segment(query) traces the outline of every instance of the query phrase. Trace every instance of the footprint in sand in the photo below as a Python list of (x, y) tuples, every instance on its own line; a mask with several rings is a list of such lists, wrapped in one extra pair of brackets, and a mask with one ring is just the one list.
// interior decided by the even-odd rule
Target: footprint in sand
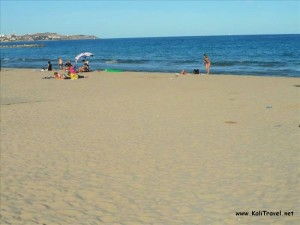
[(238, 122), (232, 121), (225, 121), (226, 124), (236, 124)]

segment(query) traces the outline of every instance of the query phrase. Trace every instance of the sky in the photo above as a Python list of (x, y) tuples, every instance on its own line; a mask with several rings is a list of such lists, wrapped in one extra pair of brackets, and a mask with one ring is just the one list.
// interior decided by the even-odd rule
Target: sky
[(22, 0), (0, 0), (0, 34), (21, 34), (43, 32), (56, 32), (62, 34), (80, 34), (95, 35), (102, 38), (147, 37), (221, 35), (248, 34), (300, 34), (300, 1), (278, 0), (233, 0), (229, 1), (223, 0), (203, 0), (185, 1), (176, 0), (172, 1), (164, 0), (134, 0), (130, 1), (122, 0), (118, 1), (114, 0), (107, 1), (71, 0), (53, 0), (49, 1), (43, 0), (28, 1)]

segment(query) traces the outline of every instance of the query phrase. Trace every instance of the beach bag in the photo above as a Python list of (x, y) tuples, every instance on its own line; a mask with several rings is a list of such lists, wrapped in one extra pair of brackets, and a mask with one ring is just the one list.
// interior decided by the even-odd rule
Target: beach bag
[(200, 73), (199, 69), (194, 69), (193, 72), (193, 74), (200, 74)]

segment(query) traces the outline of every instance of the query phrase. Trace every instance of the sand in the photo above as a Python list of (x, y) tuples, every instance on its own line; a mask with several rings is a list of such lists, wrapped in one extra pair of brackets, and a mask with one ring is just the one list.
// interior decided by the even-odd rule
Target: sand
[[(299, 224), (299, 116), (300, 78), (217, 75), (206, 76), (127, 72), (119, 73), (91, 72), (88, 79), (72, 80), (40, 79), (50, 73), (31, 69), (1, 69), (1, 224), (41, 224), (54, 225), (101, 224), (128, 225), (132, 224), (171, 225), (207, 225), (264, 224), (268, 225)], [(294, 211), (294, 216), (236, 216), (236, 212), (253, 210), (284, 211)]]

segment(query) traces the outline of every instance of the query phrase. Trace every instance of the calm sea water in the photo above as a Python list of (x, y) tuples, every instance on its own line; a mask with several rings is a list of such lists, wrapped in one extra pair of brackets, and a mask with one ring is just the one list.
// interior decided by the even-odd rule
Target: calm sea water
[(46, 65), (48, 60), (52, 61), (54, 68), (57, 68), (57, 59), (61, 56), (65, 61), (69, 59), (73, 61), (75, 56), (80, 53), (86, 51), (94, 53), (94, 57), (90, 59), (91, 68), (95, 70), (111, 68), (133, 71), (149, 71), (172, 72), (178, 72), (184, 69), (191, 72), (192, 70), (197, 68), (204, 73), (204, 67), (202, 63), (202, 59), (203, 53), (207, 53), (212, 61), (211, 72), (217, 74), (238, 74), (284, 76), (300, 76), (300, 35), (243, 35), (239, 36), (213, 36), (191, 37), (177, 37), (143, 38), (109, 39), (64, 41), (49, 41), (29, 42), (44, 44), (44, 48), (25, 48), (1, 49), (1, 67), (34, 68), (40, 68)]

